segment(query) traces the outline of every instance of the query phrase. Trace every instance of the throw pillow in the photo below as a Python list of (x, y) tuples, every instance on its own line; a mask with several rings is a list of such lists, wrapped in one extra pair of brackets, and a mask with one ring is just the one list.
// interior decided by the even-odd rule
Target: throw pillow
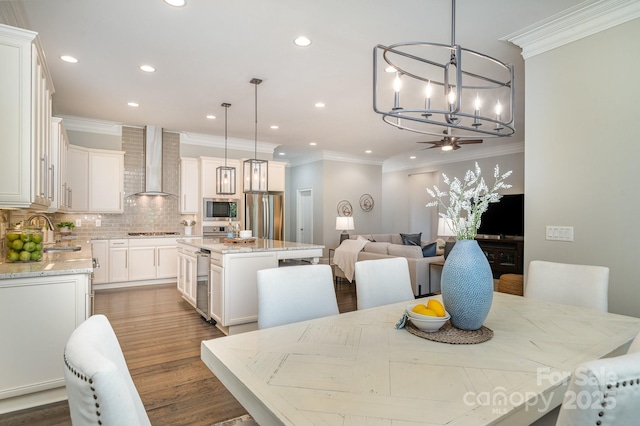
[(404, 245), (414, 245), (421, 246), (421, 234), (423, 233), (413, 234), (406, 234), (400, 233), (401, 238)]
[(423, 247), (422, 248), (423, 257), (431, 257), (436, 256), (437, 244), (437, 242), (433, 242), (428, 244)]

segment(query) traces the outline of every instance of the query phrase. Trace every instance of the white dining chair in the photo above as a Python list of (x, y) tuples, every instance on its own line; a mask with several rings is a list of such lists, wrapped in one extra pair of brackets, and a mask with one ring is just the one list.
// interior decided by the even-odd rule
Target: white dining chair
[(640, 422), (640, 348), (640, 333), (634, 340), (626, 355), (589, 361), (580, 365), (573, 373), (557, 418), (556, 426), (591, 425), (597, 425), (601, 426), (636, 425)]
[(355, 274), (357, 305), (358, 310), (404, 301), (413, 300), (414, 296), (411, 284), (409, 269), (407, 259), (403, 257), (359, 261), (355, 263)]
[(117, 338), (107, 318), (103, 315), (93, 315), (74, 330), (68, 340), (64, 350), (64, 373), (72, 424), (77, 425), (102, 425), (107, 426), (124, 425), (139, 426), (151, 424), (131, 376)]
[(583, 307), (606, 312), (608, 308), (608, 292), (609, 268), (601, 266), (567, 264), (535, 260), (530, 262), (524, 293), (525, 297), (563, 304)]
[(260, 329), (332, 315), (339, 314), (336, 296), (333, 283), (332, 269), (328, 264), (318, 265), (286, 266), (277, 268), (264, 269), (257, 271), (258, 317), (258, 328)]

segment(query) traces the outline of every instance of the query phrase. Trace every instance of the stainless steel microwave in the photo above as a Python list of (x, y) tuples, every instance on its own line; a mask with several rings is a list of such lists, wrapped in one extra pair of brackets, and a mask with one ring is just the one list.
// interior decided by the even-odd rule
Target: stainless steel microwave
[(237, 220), (237, 215), (238, 199), (225, 199), (203, 198), (203, 221), (227, 221), (231, 220), (233, 221)]

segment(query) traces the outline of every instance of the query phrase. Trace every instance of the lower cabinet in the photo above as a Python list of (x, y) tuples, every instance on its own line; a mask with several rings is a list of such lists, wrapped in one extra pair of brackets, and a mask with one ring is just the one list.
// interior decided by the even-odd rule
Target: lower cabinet
[(2, 279), (0, 283), (0, 331), (2, 338), (2, 348), (0, 352), (0, 363), (2, 370), (0, 377), (0, 413), (13, 411), (31, 406), (40, 405), (66, 399), (62, 357), (66, 342), (74, 329), (90, 315), (90, 273), (74, 274)]
[[(164, 279), (174, 279), (178, 275), (177, 252), (176, 238), (133, 238), (129, 239), (116, 239), (108, 240), (108, 257), (103, 262), (99, 257), (100, 269), (94, 269), (95, 284), (106, 283), (117, 283), (131, 281), (131, 282)], [(102, 247), (101, 240), (92, 241), (92, 246), (99, 254)], [(96, 253), (92, 256), (96, 258)]]
[(92, 284), (100, 284), (109, 282), (109, 240), (92, 240), (91, 243), (92, 253), (92, 257), (94, 261), (93, 277)]
[(129, 262), (128, 255), (129, 250), (128, 245), (128, 239), (116, 239), (109, 241), (109, 282), (117, 282), (128, 281), (129, 276), (128, 271)]
[(210, 283), (211, 289), (209, 307), (210, 310), (209, 315), (218, 323), (223, 323), (225, 313), (223, 299), (224, 301), (224, 269), (222, 266), (222, 260), (217, 258), (216, 253), (212, 253), (210, 269)]
[(196, 253), (199, 249), (189, 246), (179, 244), (177, 250), (177, 287), (184, 299), (188, 301), (191, 305), (196, 306), (197, 265), (197, 260)]

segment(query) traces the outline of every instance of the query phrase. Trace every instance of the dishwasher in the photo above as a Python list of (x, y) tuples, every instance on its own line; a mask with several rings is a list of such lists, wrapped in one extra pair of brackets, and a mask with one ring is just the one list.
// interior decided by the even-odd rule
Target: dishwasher
[(204, 319), (210, 323), (215, 324), (215, 320), (211, 319), (209, 306), (211, 295), (210, 281), (209, 277), (210, 271), (210, 262), (211, 254), (209, 250), (201, 249), (196, 254), (197, 261), (196, 274), (196, 310)]

